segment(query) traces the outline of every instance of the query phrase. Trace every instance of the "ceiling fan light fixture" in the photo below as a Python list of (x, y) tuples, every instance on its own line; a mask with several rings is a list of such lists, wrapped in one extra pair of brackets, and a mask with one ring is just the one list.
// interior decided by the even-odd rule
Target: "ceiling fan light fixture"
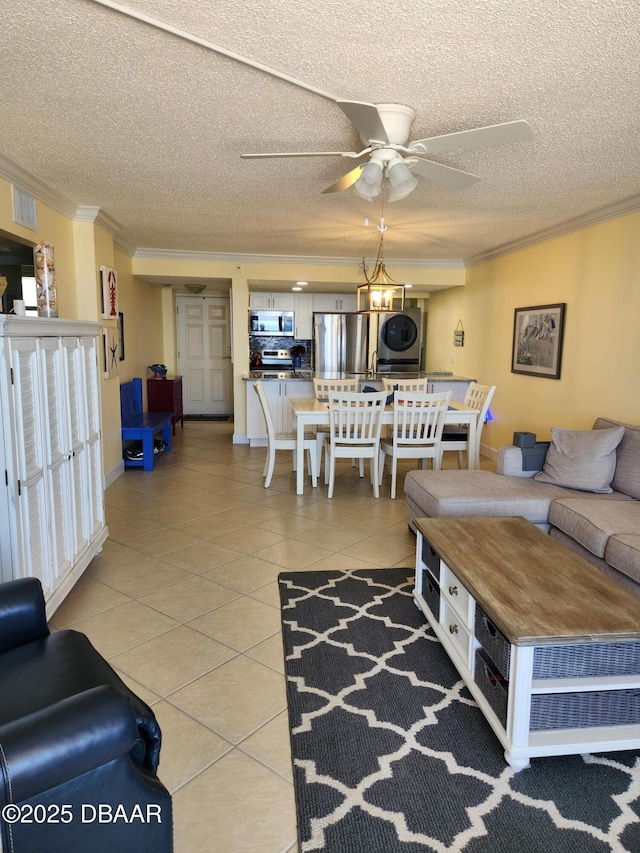
[(366, 200), (371, 201), (380, 194), (382, 187), (383, 168), (381, 164), (375, 161), (371, 161), (360, 168), (362, 173), (354, 185), (354, 189), (358, 195)]
[(417, 178), (412, 174), (410, 169), (401, 157), (395, 157), (387, 164), (387, 176), (390, 187), (387, 198), (389, 202), (397, 201), (406, 197), (414, 190), (418, 183)]

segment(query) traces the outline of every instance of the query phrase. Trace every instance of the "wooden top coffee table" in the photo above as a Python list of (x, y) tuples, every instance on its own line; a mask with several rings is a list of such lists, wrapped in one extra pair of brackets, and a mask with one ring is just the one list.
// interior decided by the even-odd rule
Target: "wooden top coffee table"
[(521, 517), (464, 517), (456, 518), (418, 519), (415, 598), (503, 745), (507, 761), (518, 770), (536, 756), (640, 748), (640, 599)]

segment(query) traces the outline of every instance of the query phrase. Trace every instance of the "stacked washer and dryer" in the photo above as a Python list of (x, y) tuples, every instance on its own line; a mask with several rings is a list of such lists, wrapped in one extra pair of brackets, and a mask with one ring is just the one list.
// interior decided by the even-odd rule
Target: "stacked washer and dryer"
[(386, 313), (370, 315), (369, 334), (370, 366), (377, 366), (377, 373), (415, 373), (421, 369), (421, 310), (417, 308), (405, 308), (402, 312)]

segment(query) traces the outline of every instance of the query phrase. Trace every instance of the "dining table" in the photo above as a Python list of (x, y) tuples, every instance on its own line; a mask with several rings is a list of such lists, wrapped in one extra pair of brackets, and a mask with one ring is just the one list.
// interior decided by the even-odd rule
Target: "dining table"
[[(329, 404), (313, 398), (291, 398), (291, 404), (296, 425), (296, 460), (297, 464), (296, 479), (296, 491), (298, 495), (304, 494), (304, 434), (311, 426), (328, 426), (330, 422), (329, 417)], [(477, 423), (479, 410), (464, 405), (456, 402), (450, 402), (445, 419), (445, 424), (465, 425), (468, 430), (468, 469), (479, 468), (479, 448), (477, 444)], [(383, 415), (383, 425), (392, 425), (394, 416), (393, 404), (385, 407)]]

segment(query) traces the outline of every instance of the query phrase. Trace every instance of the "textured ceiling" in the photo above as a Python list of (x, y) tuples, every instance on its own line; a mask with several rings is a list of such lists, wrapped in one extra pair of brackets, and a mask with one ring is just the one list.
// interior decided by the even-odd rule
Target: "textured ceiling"
[(343, 157), (241, 161), (241, 152), (360, 150), (358, 135), (331, 98), (410, 104), (417, 112), (412, 139), (526, 118), (536, 135), (532, 142), (438, 155), (431, 159), (481, 176), (483, 181), (464, 191), (447, 190), (422, 179), (410, 197), (385, 207), (387, 258), (464, 259), (640, 193), (638, 44), (640, 7), (637, 0), (403, 0), (391, 5), (380, 0), (182, 0), (125, 0), (128, 9), (297, 79), (320, 95), (90, 0), (4, 0), (0, 58), (2, 105), (0, 151), (74, 203), (98, 206), (121, 226), (120, 236), (135, 247), (229, 253), (353, 257), (373, 254), (378, 232), (363, 227), (365, 214), (374, 225), (381, 213), (380, 202), (366, 203), (352, 191), (324, 196), (320, 192), (355, 165)]

